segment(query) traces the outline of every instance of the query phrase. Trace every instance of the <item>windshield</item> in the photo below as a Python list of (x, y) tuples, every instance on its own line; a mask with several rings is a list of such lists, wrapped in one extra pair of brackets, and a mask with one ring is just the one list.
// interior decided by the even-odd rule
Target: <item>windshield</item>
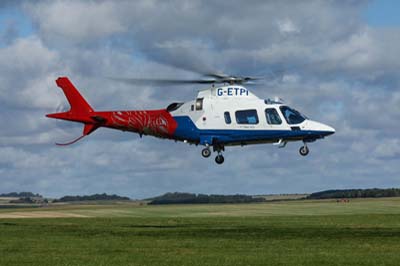
[(303, 122), (306, 118), (306, 117), (299, 112), (287, 106), (281, 106), (280, 109), (288, 124), (298, 124)]

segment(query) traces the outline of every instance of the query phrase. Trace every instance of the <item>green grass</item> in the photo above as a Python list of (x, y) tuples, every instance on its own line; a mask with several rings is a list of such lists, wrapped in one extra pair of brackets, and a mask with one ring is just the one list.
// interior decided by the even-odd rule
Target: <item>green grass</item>
[[(31, 212), (50, 212), (84, 214), (93, 218), (64, 218), (0, 219), (0, 265), (173, 265), (353, 265), (400, 265), (400, 199), (383, 199), (355, 200), (348, 203), (337, 203), (333, 201), (303, 201), (255, 204), (223, 205), (143, 206), (129, 204), (107, 205), (73, 205), (50, 207), (45, 210), (32, 209), (23, 211)], [(0, 215), (14, 213), (8, 209), (0, 211)]]

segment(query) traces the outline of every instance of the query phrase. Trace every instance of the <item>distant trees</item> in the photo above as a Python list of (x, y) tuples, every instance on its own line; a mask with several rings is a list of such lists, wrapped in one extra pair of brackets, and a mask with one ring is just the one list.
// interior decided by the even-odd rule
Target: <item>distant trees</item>
[(265, 202), (265, 199), (260, 197), (256, 197), (245, 195), (209, 195), (203, 194), (183, 193), (175, 192), (173, 193), (167, 193), (161, 196), (156, 197), (151, 199), (151, 201), (149, 204), (153, 205), (166, 204), (195, 204), (216, 203), (240, 203), (261, 202)]
[[(196, 204), (219, 203), (244, 203), (263, 202), (287, 200), (297, 200), (295, 199), (279, 198), (273, 199), (269, 199), (259, 196), (252, 196), (239, 194), (233, 195), (203, 194), (187, 193), (173, 192), (149, 199), (147, 199), (151, 205), (170, 204)], [(332, 199), (355, 198), (368, 198), (391, 197), (400, 197), (400, 188), (393, 188), (385, 189), (374, 188), (370, 189), (353, 189), (329, 190), (313, 193), (305, 197), (307, 199)], [(51, 202), (67, 202), (90, 201), (126, 201), (131, 200), (129, 197), (119, 196), (115, 194), (109, 195), (105, 193), (101, 194), (68, 196), (64, 196), (58, 199), (55, 199)], [(18, 198), (10, 201), (10, 203), (41, 204), (49, 202), (39, 194), (35, 194), (31, 192), (12, 192), (0, 194), (0, 197)], [(305, 199), (301, 197), (297, 199)]]
[(86, 201), (95, 201), (114, 200), (130, 200), (130, 198), (116, 195), (115, 194), (111, 195), (109, 195), (105, 193), (101, 194), (97, 194), (80, 196), (65, 196), (58, 199), (53, 200), (53, 202), (67, 202)]
[(43, 196), (39, 194), (35, 194), (31, 192), (13, 192), (9, 193), (4, 193), (0, 194), (0, 197), (8, 197), (23, 198), (40, 197), (42, 197)]
[(333, 190), (329, 190), (313, 193), (308, 196), (307, 195), (307, 199), (319, 199), (340, 198), (367, 198), (374, 197), (372, 198), (387, 197), (400, 197), (400, 189), (396, 188), (382, 189), (374, 188), (372, 189), (355, 189)]

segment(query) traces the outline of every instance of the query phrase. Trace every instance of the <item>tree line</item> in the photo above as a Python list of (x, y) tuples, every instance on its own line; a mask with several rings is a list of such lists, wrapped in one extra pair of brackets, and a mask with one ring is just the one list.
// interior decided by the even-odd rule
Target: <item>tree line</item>
[(9, 193), (4, 193), (0, 194), (0, 197), (9, 197), (24, 198), (41, 197), (43, 196), (37, 193), (35, 194), (31, 192), (11, 192)]
[(204, 194), (184, 193), (175, 192), (173, 193), (167, 193), (161, 196), (150, 199), (149, 205), (174, 204), (195, 204), (216, 203), (242, 203), (261, 202), (265, 202), (264, 198), (238, 194), (234, 195), (208, 195)]
[(97, 194), (80, 196), (79, 195), (73, 196), (64, 196), (59, 199), (56, 199), (52, 201), (55, 202), (66, 202), (85, 201), (92, 201), (111, 200), (130, 200), (130, 198), (129, 197), (119, 196), (115, 194), (111, 195), (109, 195), (105, 193), (101, 194)]
[(391, 197), (400, 197), (400, 189), (396, 188), (383, 189), (373, 188), (371, 189), (353, 189), (333, 190), (329, 190), (313, 193), (308, 196), (307, 195), (307, 199), (319, 199), (340, 198), (368, 198)]
[[(264, 202), (269, 201), (262, 197), (252, 196), (239, 194), (233, 195), (203, 194), (172, 192), (170, 192), (163, 195), (149, 199), (147, 199), (151, 205), (164, 204), (195, 204), (218, 203), (241, 203)], [(321, 199), (344, 198), (368, 198), (391, 197), (400, 197), (400, 188), (391, 188), (385, 189), (374, 188), (370, 189), (355, 189), (329, 190), (313, 193), (307, 196), (306, 199)], [(53, 202), (68, 202), (87, 201), (130, 200), (130, 197), (119, 196), (115, 194), (111, 195), (105, 193), (101, 194), (86, 195), (80, 196), (64, 196), (58, 199), (51, 200)], [(20, 198), (15, 203), (26, 203), (47, 202), (42, 195), (29, 192), (12, 192), (10, 193), (4, 193), (0, 194), (0, 197), (9, 197)]]

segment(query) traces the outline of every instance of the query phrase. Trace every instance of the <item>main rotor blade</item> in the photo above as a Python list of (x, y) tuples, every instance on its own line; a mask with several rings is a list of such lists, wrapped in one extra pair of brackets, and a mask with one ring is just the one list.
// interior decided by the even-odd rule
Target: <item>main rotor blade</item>
[(231, 76), (228, 76), (230, 75), (215, 73), (203, 73), (204, 76), (208, 77), (212, 77), (218, 79), (225, 79)]
[(194, 79), (190, 80), (178, 79), (164, 79), (142, 78), (126, 78), (108, 77), (108, 79), (116, 81), (123, 82), (128, 84), (143, 85), (155, 85), (162, 86), (175, 85), (198, 84), (219, 84), (223, 83), (230, 84), (241, 84), (245, 83), (247, 84), (251, 84), (255, 81), (265, 80), (265, 78), (259, 77), (251, 77), (229, 76), (225, 76), (218, 74), (209, 74), (212, 75), (217, 79)]
[(125, 82), (123, 83), (142, 85), (174, 85), (195, 84), (207, 84), (220, 83), (216, 80), (204, 80), (200, 79), (190, 80), (170, 79), (152, 79), (132, 78), (116, 78), (112, 77), (108, 79), (110, 79), (116, 81)]

